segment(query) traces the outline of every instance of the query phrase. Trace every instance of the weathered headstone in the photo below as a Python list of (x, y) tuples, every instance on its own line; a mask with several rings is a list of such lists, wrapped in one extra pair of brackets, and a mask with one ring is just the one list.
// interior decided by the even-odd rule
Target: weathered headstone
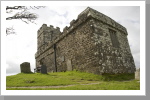
[(135, 78), (136, 80), (140, 80), (140, 68), (136, 70), (135, 74)]
[(68, 71), (72, 71), (72, 67), (71, 60), (67, 60), (67, 69)]
[(24, 63), (20, 64), (21, 73), (31, 73), (30, 64), (29, 62), (22, 62)]
[(41, 73), (43, 74), (47, 74), (47, 67), (45, 65), (41, 65)]

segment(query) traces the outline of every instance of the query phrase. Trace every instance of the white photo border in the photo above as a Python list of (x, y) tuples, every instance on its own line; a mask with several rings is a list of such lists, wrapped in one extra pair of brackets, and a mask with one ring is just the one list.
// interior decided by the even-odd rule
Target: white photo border
[[(142, 95), (144, 96), (146, 92), (145, 86), (146, 86), (145, 80), (146, 76), (145, 76), (146, 71), (145, 60), (145, 1), (2, 1), (1, 4), (1, 44), (1, 95), (128, 95), (132, 96), (137, 95)], [(30, 6), (49, 6), (53, 5), (62, 6), (140, 6), (140, 67), (140, 82), (141, 80), (140, 86), (140, 90), (41, 90), (20, 90), (6, 90), (6, 66), (5, 68), (6, 63), (6, 59), (5, 55), (6, 55), (5, 51), (6, 47), (5, 49), (6, 27), (5, 23), (6, 19), (4, 13), (2, 15), (2, 11), (3, 12), (6, 12), (6, 6), (12, 6), (16, 5), (23, 6), (29, 6), (30, 3)]]

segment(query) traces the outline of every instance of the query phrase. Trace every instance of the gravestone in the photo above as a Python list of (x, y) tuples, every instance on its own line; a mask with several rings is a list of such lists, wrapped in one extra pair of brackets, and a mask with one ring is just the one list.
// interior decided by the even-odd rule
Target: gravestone
[(47, 67), (45, 65), (41, 65), (41, 73), (43, 74), (47, 74)]
[(68, 71), (72, 71), (72, 67), (71, 60), (67, 60), (67, 69)]
[(140, 68), (136, 70), (135, 74), (135, 78), (136, 80), (140, 80)]
[(24, 63), (20, 64), (21, 73), (31, 73), (30, 64), (29, 62), (22, 62)]

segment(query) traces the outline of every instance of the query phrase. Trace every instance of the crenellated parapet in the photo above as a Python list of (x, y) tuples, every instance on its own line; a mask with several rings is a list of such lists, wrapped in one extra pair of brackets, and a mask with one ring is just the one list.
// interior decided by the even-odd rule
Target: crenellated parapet
[(38, 37), (44, 32), (52, 32), (53, 30), (53, 33), (56, 33), (55, 36), (58, 32), (58, 34), (62, 33), (60, 32), (60, 28), (58, 27), (56, 27), (55, 29), (53, 25), (47, 26), (47, 24), (43, 24), (39, 29), (37, 33), (38, 33), (37, 37)]
[(38, 51), (36, 55), (38, 55), (42, 53), (40, 52), (44, 52), (48, 45), (49, 44), (53, 43), (54, 40), (58, 38), (56, 37), (60, 37), (58, 36), (61, 35), (60, 28), (58, 27), (55, 28), (55, 27), (51, 25), (49, 26), (46, 25), (48, 24), (43, 24), (38, 31), (37, 38), (38, 42), (37, 46), (38, 44)]
[(47, 24), (43, 24), (39, 29), (37, 32), (39, 34), (37, 36), (41, 35), (42, 32), (43, 34), (43, 30), (44, 32), (47, 28)]

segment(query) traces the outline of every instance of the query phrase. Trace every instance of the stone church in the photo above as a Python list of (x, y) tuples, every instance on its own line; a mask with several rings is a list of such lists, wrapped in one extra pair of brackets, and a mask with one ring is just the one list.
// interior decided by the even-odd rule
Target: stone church
[(76, 70), (97, 74), (112, 73), (110, 74), (125, 73), (134, 73), (135, 71), (135, 65), (134, 61), (129, 45), (127, 37), (128, 34), (126, 28), (115, 21), (109, 17), (89, 7), (79, 14), (77, 19), (70, 22), (70, 26), (68, 27), (66, 26), (63, 30), (63, 32), (60, 32), (60, 28), (58, 27), (54, 28), (52, 25), (48, 26), (45, 24), (43, 24), (37, 33), (37, 51), (35, 55), (36, 63), (36, 67), (39, 66), (39, 63), (42, 62), (47, 66), (47, 71), (50, 72), (58, 72)]

